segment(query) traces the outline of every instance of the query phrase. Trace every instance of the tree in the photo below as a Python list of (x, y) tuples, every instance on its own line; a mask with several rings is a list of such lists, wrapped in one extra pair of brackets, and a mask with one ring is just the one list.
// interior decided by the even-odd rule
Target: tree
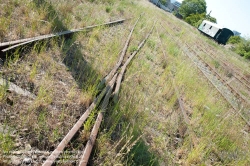
[(206, 13), (206, 1), (204, 0), (184, 0), (182, 3), (181, 7), (179, 8), (179, 12), (183, 17), (184, 19), (192, 14), (199, 14)]
[(167, 1), (166, 3), (166, 0), (159, 0), (159, 1), (162, 5), (166, 5)]
[(206, 15), (206, 13), (202, 13), (200, 14), (192, 14), (189, 16), (183, 19), (185, 20), (185, 21), (193, 26), (198, 27), (202, 22), (202, 21), (206, 19), (207, 20), (212, 22), (217, 23), (217, 22), (216, 18), (209, 16)]
[(206, 19), (207, 20), (212, 22), (217, 23), (217, 22), (216, 18), (209, 16), (211, 15), (206, 15), (206, 1), (204, 0), (184, 0), (182, 3), (181, 8), (180, 6), (179, 12), (183, 17), (186, 22), (196, 27), (198, 27), (202, 22), (202, 21)]
[(249, 39), (245, 39), (239, 36), (231, 36), (228, 42), (229, 43), (234, 45), (233, 51), (234, 51), (241, 56), (245, 57), (246, 59), (250, 59), (250, 41)]
[(205, 13), (201, 13), (203, 14), (192, 14), (187, 17), (184, 19), (187, 23), (191, 24), (191, 25), (196, 27), (200, 25), (202, 21), (205, 17)]
[(216, 18), (209, 15), (208, 16), (207, 15), (205, 19), (211, 22), (217, 23), (217, 19)]
[(235, 44), (237, 44), (241, 42), (241, 40), (240, 36), (231, 36), (229, 40), (228, 39), (228, 43)]

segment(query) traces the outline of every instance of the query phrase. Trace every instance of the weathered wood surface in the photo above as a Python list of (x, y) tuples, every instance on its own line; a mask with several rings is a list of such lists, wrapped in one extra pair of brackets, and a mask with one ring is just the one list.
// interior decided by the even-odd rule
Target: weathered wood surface
[(12, 92), (14, 92), (20, 95), (29, 97), (30, 98), (35, 99), (36, 97), (35, 95), (24, 89), (6, 80), (2, 78), (0, 78), (0, 84), (1, 86), (5, 86), (7, 89), (8, 90)]

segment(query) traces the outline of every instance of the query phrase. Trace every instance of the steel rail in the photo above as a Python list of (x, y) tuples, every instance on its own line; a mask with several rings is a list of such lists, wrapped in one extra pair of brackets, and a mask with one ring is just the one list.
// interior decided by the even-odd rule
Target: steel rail
[[(23, 45), (31, 43), (37, 41), (45, 39), (50, 39), (48, 38), (56, 37), (64, 35), (71, 34), (77, 32), (79, 32), (92, 29), (98, 27), (103, 26), (107, 26), (115, 24), (123, 23), (125, 21), (129, 19), (120, 19), (118, 20), (106, 23), (100, 24), (89, 26), (82, 28), (78, 29), (74, 29), (61, 32), (59, 32), (52, 34), (44, 35), (32, 38), (33, 39), (28, 38), (30, 39), (23, 39), (21, 40), (25, 42), (23, 42), (19, 43), (15, 45), (14, 45), (2, 50), (2, 52), (6, 52), (7, 51)], [(6, 45), (8, 43), (14, 43), (19, 41), (12, 41), (14, 42), (1, 43), (2, 45)]]
[(97, 135), (99, 129), (103, 118), (103, 111), (104, 113), (108, 105), (109, 101), (117, 76), (117, 74), (116, 73), (111, 82), (111, 86), (107, 93), (106, 94), (103, 102), (101, 108), (100, 112), (99, 112), (92, 130), (91, 133), (91, 134), (85, 148), (82, 156), (79, 163), (79, 166), (86, 166), (88, 162), (90, 155), (94, 145)]
[[(184, 43), (187, 47), (191, 49), (198, 59), (199, 58), (204, 64), (205, 62), (206, 66), (210, 68), (210, 71), (214, 72), (218, 77), (225, 85), (226, 86), (230, 89), (232, 93), (233, 93), (244, 102), (248, 103), (249, 105), (250, 103), (250, 102), (235, 89), (230, 85), (226, 83), (226, 80), (220, 76), (220, 74), (215, 70), (217, 69), (215, 69), (201, 58), (201, 56), (196, 53), (197, 52), (193, 50), (192, 47), (191, 47), (187, 44), (188, 43), (184, 41)], [(173, 31), (175, 30), (171, 27), (171, 28)], [(175, 41), (179, 43), (179, 42), (175, 40)], [(181, 47), (180, 44), (179, 46)]]
[(94, 101), (80, 118), (71, 129), (59, 144), (55, 150), (54, 150), (43, 164), (43, 166), (49, 166), (53, 164), (56, 159), (62, 152), (65, 147), (73, 137), (80, 128), (85, 121), (88, 117), (92, 110), (94, 109), (100, 104), (101, 100), (104, 96), (110, 89), (112, 84), (113, 84), (114, 78), (113, 78), (106, 87)]
[(133, 52), (122, 67), (121, 66), (121, 70), (117, 78), (116, 85), (114, 92), (114, 96), (113, 98), (114, 102), (117, 102), (118, 101), (118, 97), (121, 84), (122, 79), (128, 64), (129, 64), (134, 57), (140, 50), (144, 45), (147, 40), (152, 33), (155, 26), (156, 21), (155, 23), (154, 21), (154, 24), (150, 31), (146, 36), (144, 40), (140, 43), (136, 51)]
[(217, 69), (215, 69), (201, 58), (192, 48), (193, 47), (189, 46), (185, 41), (184, 43), (185, 45), (192, 50), (192, 51), (197, 57), (201, 61), (209, 68), (211, 72), (215, 73), (220, 80), (224, 83), (224, 85), (228, 87), (231, 91), (233, 93), (238, 97), (244, 102), (248, 102), (246, 103), (250, 104), (248, 100), (242, 96), (238, 91), (237, 93), (237, 90), (230, 85), (226, 83), (228, 82), (215, 70)]
[[(226, 64), (227, 67), (229, 65), (227, 64), (225, 63), (227, 62), (223, 62), (228, 60), (224, 59), (223, 61), (222, 57), (220, 57), (214, 54), (212, 50), (215, 50), (207, 43), (202, 40), (198, 40), (201, 42), (202, 42), (203, 45), (207, 45), (210, 49), (211, 47), (212, 49), (209, 50), (209, 53), (213, 55), (215, 57), (219, 59), (222, 63)], [(245, 80), (248, 84), (250, 83), (247, 78), (243, 75), (241, 75), (237, 70), (237, 74)], [(235, 69), (239, 70), (239, 71), (243, 70), (238, 67), (232, 64), (230, 64), (232, 67), (233, 65), (234, 71), (236, 71)], [(196, 39), (200, 39), (201, 38), (196, 35), (198, 34), (190, 33), (188, 34), (192, 34), (192, 37), (193, 35)], [(225, 55), (225, 54), (221, 52), (221, 49), (220, 51), (216, 50), (216, 52), (220, 54)], [(173, 27), (175, 27), (176, 30), (176, 26), (172, 24), (171, 25), (169, 24), (171, 28), (171, 29), (175, 29), (171, 27), (175, 26)], [(243, 72), (248, 72), (246, 73), (250, 74), (248, 71), (244, 70)], [(195, 44), (199, 46), (200, 45), (199, 41), (198, 44)]]
[[(193, 33), (188, 33), (191, 34), (193, 37), (194, 35), (194, 38), (199, 40), (200, 41), (195, 44), (199, 47), (202, 47), (201, 44), (202, 43), (203, 45), (207, 45), (210, 49), (208, 49), (209, 56), (213, 55), (215, 57), (222, 63), (226, 65), (227, 67), (228, 65), (228, 60), (224, 58), (226, 56), (220, 56), (216, 55), (217, 52), (217, 54), (221, 55), (225, 55), (225, 53), (220, 50), (216, 50), (212, 47), (206, 42), (205, 42), (202, 40), (199, 39), (201, 39), (198, 35)], [(234, 72), (235, 72), (241, 77), (249, 84), (250, 83), (246, 77), (239, 72), (241, 71), (245, 72), (249, 74), (250, 74), (250, 72), (247, 71), (243, 69), (241, 69), (237, 66), (235, 66), (235, 65), (231, 63), (230, 66), (233, 66), (230, 68), (233, 68)], [(206, 48), (205, 50), (207, 51)], [(199, 42), (200, 42), (201, 42), (200, 44)], [(215, 51), (216, 53), (214, 53)], [(212, 55), (209, 55), (210, 54)]]
[[(87, 165), (88, 160), (90, 156), (98, 131), (103, 117), (103, 113), (106, 109), (114, 87), (115, 86), (117, 81), (118, 75), (116, 72), (120, 66), (120, 64), (117, 69), (116, 69), (116, 65), (112, 70), (112, 71), (116, 70), (115, 72), (113, 77), (111, 81), (106, 85), (106, 87), (101, 93), (94, 101), (81, 117), (72, 128), (59, 144), (57, 147), (51, 154), (43, 164), (43, 166), (48, 166), (52, 165), (68, 143), (80, 128), (84, 122), (88, 117), (91, 111), (97, 107), (101, 102), (102, 98), (104, 97), (103, 103), (102, 103), (101, 107), (101, 111), (98, 115), (95, 123), (93, 128), (92, 129), (90, 137), (88, 141), (84, 150), (84, 152), (79, 163), (81, 165)], [(131, 32), (128, 38), (130, 39), (132, 34)], [(139, 19), (138, 18), (135, 25), (136, 25)], [(142, 44), (141, 43), (140, 48), (144, 45)], [(125, 46), (126, 45), (130, 44), (128, 43), (126, 42)], [(122, 54), (119, 56), (126, 56)], [(123, 57), (122, 58), (120, 57), (120, 61)], [(126, 65), (125, 69), (128, 66)], [(129, 59), (131, 58), (132, 60), (131, 56)], [(148, 38), (149, 34), (147, 37)]]
[(106, 82), (110, 80), (110, 78), (112, 78), (117, 71), (118, 69), (121, 65), (123, 60), (128, 48), (129, 44), (131, 40), (131, 37), (136, 26), (141, 17), (141, 14), (140, 16), (136, 21), (131, 30), (129, 36), (128, 36), (125, 44), (120, 54), (120, 56), (119, 60), (116, 64), (115, 66), (111, 71), (101, 82), (99, 86), (101, 88)]
[[(112, 79), (112, 83), (111, 87), (106, 95), (101, 107), (101, 110), (98, 115), (95, 123), (93, 128), (89, 139), (85, 148), (79, 164), (81, 166), (86, 166), (88, 162), (89, 157), (96, 139), (97, 134), (103, 117), (103, 112), (105, 112), (111, 96), (112, 91), (114, 87), (115, 84), (116, 86), (115, 90), (116, 89), (119, 93), (120, 88), (121, 80), (120, 78), (123, 76), (126, 69), (128, 65), (137, 53), (144, 45), (144, 44), (149, 37), (153, 30), (155, 25), (154, 25), (143, 41), (142, 41), (138, 47), (137, 51), (134, 52), (125, 63), (121, 68), (121, 71), (118, 76), (118, 73), (114, 76), (116, 80)], [(115, 92), (114, 90), (114, 94), (116, 94)], [(114, 96), (115, 98), (115, 95)]]
[[(211, 50), (214, 50), (213, 48), (210, 50), (211, 54), (215, 55), (216, 53), (220, 54), (220, 55), (225, 55), (225, 53), (220, 50), (215, 50), (215, 52), (217, 52), (215, 53)], [(240, 71), (244, 70), (242, 71), (245, 72), (248, 74), (250, 74), (250, 72), (247, 71), (243, 69), (241, 69), (237, 66), (234, 65), (234, 64), (230, 64), (234, 66), (234, 68), (236, 68)], [(227, 63), (228, 60), (224, 58), (220, 57), (221, 62), (222, 61), (226, 61)], [(224, 57), (225, 57), (226, 56), (224, 56)]]
[[(250, 82), (245, 78), (245, 76), (240, 74), (237, 70), (233, 70), (234, 73), (237, 73), (232, 75), (240, 82), (249, 90), (250, 90), (250, 85), (249, 87)], [(197, 45), (200, 50), (205, 53), (214, 60), (218, 60), (220, 61), (225, 69), (230, 67), (229, 66), (229, 65), (221, 59), (220, 58), (216, 59), (215, 59), (215, 55), (213, 53), (207, 52), (208, 51), (199, 45)], [(240, 79), (242, 78), (245, 82), (244, 82)]]
[[(196, 65), (198, 68), (204, 75), (212, 84), (217, 90), (232, 107), (236, 112), (248, 126), (250, 126), (250, 122), (248, 122), (248, 120), (239, 112), (237, 107), (234, 106), (231, 102), (219, 88), (218, 90), (218, 88), (213, 81), (212, 81), (206, 76), (206, 72), (205, 74), (204, 71), (197, 65)], [(176, 41), (173, 36), (168, 32), (166, 28), (162, 26), (162, 23), (161, 25), (171, 37), (176, 43), (184, 52), (193, 62), (195, 64), (196, 64), (194, 60), (190, 57), (190, 55), (186, 54), (188, 53), (183, 50), (183, 45), (182, 47), (178, 41), (177, 43), (177, 39)], [(186, 44), (185, 41), (184, 44)], [(218, 80), (220, 80), (219, 78)], [(228, 87), (227, 85), (226, 87)]]

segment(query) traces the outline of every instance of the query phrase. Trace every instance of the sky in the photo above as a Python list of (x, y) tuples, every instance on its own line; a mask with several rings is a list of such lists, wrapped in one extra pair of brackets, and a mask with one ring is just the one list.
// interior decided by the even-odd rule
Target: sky
[[(217, 24), (218, 24), (225, 27), (230, 29), (231, 30), (235, 30), (241, 33), (241, 36), (250, 38), (250, 0), (206, 0), (207, 6), (207, 13), (209, 13), (212, 9), (211, 16), (216, 18), (217, 20)], [(182, 2), (182, 0), (177, 1)], [(174, 1), (176, 0), (172, 0), (170, 1)]]

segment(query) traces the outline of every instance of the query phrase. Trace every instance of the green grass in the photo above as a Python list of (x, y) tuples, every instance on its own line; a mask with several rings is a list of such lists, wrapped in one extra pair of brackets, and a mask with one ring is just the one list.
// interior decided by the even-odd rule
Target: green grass
[[(13, 139), (10, 135), (10, 133), (0, 133), (0, 145), (1, 153), (7, 153), (11, 151), (13, 149), (14, 145), (14, 141)], [(0, 154), (2, 155), (4, 154)]]
[[(122, 84), (118, 103), (110, 103), (105, 113), (104, 117), (90, 161), (90, 165), (178, 165), (182, 164), (195, 165), (211, 164), (213, 160), (219, 165), (249, 165), (249, 136), (240, 131), (245, 130), (245, 124), (237, 115), (232, 113), (232, 109), (217, 91), (194, 65), (160, 25), (159, 21), (170, 32), (181, 41), (191, 44), (200, 40), (208, 47), (226, 52), (229, 62), (249, 72), (249, 64), (213, 42), (193, 31), (191, 27), (185, 24), (168, 13), (163, 12), (146, 1), (139, 1), (125, 0), (121, 1), (111, 0), (105, 0), (99, 1), (89, 0), (81, 2), (64, 1), (60, 3), (52, 3), (52, 1), (25, 1), (5, 2), (3, 12), (0, 12), (0, 21), (3, 25), (0, 29), (1, 41), (7, 41), (81, 27), (123, 18), (133, 18), (120, 25), (109, 27), (99, 27), (87, 32), (82, 32), (66, 37), (60, 37), (35, 43), (10, 55), (1, 73), (22, 88), (32, 91), (37, 97), (33, 100), (7, 91), (7, 87), (0, 86), (0, 106), (6, 109), (6, 125), (14, 128), (23, 134), (22, 129), (28, 129), (30, 137), (24, 135), (24, 140), (33, 146), (32, 148), (42, 150), (51, 150), (51, 147), (57, 145), (98, 94), (98, 83), (109, 72), (119, 59), (119, 53), (122, 49), (131, 28), (141, 13), (142, 17), (134, 31), (126, 57), (136, 50), (138, 45), (149, 31), (155, 20), (158, 20), (157, 27), (159, 34), (154, 30), (148, 41), (135, 57), (126, 71)], [(83, 126), (77, 137), (72, 140), (66, 150), (81, 150), (89, 135), (99, 108), (97, 108)], [(189, 112), (190, 124), (185, 125), (178, 103), (173, 84), (172, 76), (174, 78), (185, 108)], [(4, 150), (21, 150), (25, 147), (13, 148), (15, 141), (7, 134), (0, 134), (0, 143)], [(223, 74), (219, 60), (213, 61), (205, 54), (201, 55)], [(20, 22), (15, 21), (16, 15), (10, 13), (16, 5), (20, 18)], [(171, 27), (167, 26), (166, 22), (178, 25), (178, 33), (175, 33)], [(7, 103), (7, 98), (14, 100), (12, 107)], [(7, 30), (13, 30), (13, 37), (7, 34)], [(18, 114), (18, 118), (10, 121), (10, 117)], [(161, 48), (159, 38), (161, 39), (164, 49)], [(195, 146), (193, 137), (198, 138)], [(165, 50), (165, 58), (161, 50)], [(3, 124), (3, 116), (0, 120)], [(29, 13), (34, 13), (30, 17)], [(177, 141), (177, 137), (182, 141)]]

